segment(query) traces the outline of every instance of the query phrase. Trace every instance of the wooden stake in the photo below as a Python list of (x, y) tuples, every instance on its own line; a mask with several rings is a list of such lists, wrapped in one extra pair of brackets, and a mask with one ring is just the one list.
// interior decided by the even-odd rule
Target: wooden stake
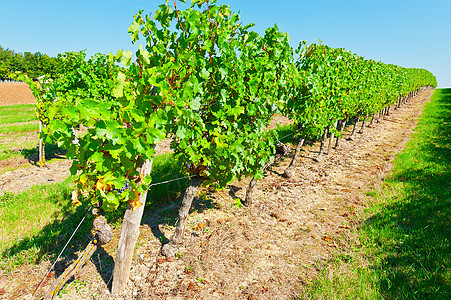
[[(144, 210), (147, 195), (147, 191), (140, 195), (141, 206), (134, 211), (129, 204), (125, 213), (122, 225), (121, 233), (118, 245), (113, 275), (112, 294), (122, 293), (125, 289), (127, 281), (129, 277), (133, 254), (136, 243), (139, 236), (139, 228)], [(152, 167), (153, 159), (151, 160), (146, 160), (143, 164), (140, 171), (141, 178), (150, 174)]]

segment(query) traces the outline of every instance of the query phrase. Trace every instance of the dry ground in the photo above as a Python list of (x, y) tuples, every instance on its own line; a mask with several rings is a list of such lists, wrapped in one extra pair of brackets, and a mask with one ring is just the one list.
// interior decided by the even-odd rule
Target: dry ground
[(37, 102), (33, 95), (32, 92), (26, 83), (18, 83), (14, 82), (10, 83), (6, 83), (2, 82), (0, 85), (0, 106), (8, 105), (23, 104), (33, 104)]
[[(287, 158), (270, 170), (254, 189), (254, 205), (249, 208), (235, 206), (235, 196), (243, 200), (248, 180), (235, 182), (224, 191), (216, 192), (205, 189), (200, 192), (189, 217), (184, 243), (176, 259), (167, 260), (159, 254), (162, 242), (171, 237), (178, 207), (174, 205), (147, 213), (142, 226), (126, 294), (112, 297), (108, 288), (111, 283), (112, 266), (105, 263), (109, 256), (114, 257), (118, 238), (104, 247), (105, 253), (101, 255), (94, 254), (92, 261), (85, 266), (75, 280), (63, 290), (62, 299), (289, 299), (302, 297), (302, 292), (318, 273), (318, 266), (325, 263), (339, 250), (347, 250), (351, 245), (356, 243), (355, 232), (359, 225), (361, 212), (367, 205), (365, 192), (378, 186), (391, 168), (391, 161), (407, 142), (425, 103), (434, 91), (426, 90), (398, 110), (392, 111), (389, 116), (352, 141), (342, 140), (340, 148), (335, 150), (318, 163), (313, 161), (318, 149), (318, 144), (305, 146), (293, 178), (288, 180), (280, 177), (291, 159)], [(6, 298), (28, 298), (47, 270), (50, 262), (44, 262), (39, 265), (27, 265), (10, 274), (0, 274), (0, 285)], [(121, 233), (115, 230), (116, 238)], [(45, 289), (50, 284), (48, 279)]]

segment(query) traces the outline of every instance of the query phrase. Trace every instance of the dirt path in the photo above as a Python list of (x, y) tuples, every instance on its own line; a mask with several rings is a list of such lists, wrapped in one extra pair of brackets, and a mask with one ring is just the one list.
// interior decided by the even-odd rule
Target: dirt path
[[(367, 205), (365, 191), (379, 185), (384, 177), (391, 168), (392, 160), (408, 141), (425, 102), (429, 101), (433, 91), (427, 89), (399, 110), (392, 111), (390, 115), (353, 141), (342, 140), (340, 148), (335, 150), (320, 163), (313, 162), (319, 145), (307, 146), (295, 171), (295, 175), (290, 181), (280, 176), (289, 163), (288, 158), (275, 167), (258, 183), (254, 192), (255, 205), (250, 208), (237, 208), (233, 196), (243, 199), (248, 180), (234, 183), (222, 192), (202, 191), (197, 198), (189, 218), (184, 244), (180, 251), (180, 258), (168, 261), (159, 255), (161, 241), (171, 237), (178, 207), (172, 205), (153, 212), (148, 212), (143, 225), (126, 294), (118, 299), (288, 299), (300, 297), (304, 288), (318, 274), (318, 266), (328, 260), (339, 249), (347, 249), (359, 223), (359, 212)], [(96, 258), (85, 267), (74, 283), (65, 288), (63, 299), (112, 299), (106, 286), (112, 274), (102, 257)], [(0, 278), (0, 285), (5, 287), (5, 295), (29, 294), (42, 277), (49, 263), (44, 263), (39, 266), (25, 266), (14, 273)], [(114, 258), (117, 239), (105, 247), (105, 251)], [(23, 289), (23, 282), (31, 288)]]
[(65, 179), (70, 175), (69, 167), (71, 166), (71, 162), (67, 160), (60, 160), (47, 163), (45, 167), (41, 168), (36, 165), (29, 164), (28, 160), (19, 160), (15, 159), (13, 163), (17, 165), (25, 166), (12, 171), (6, 172), (4, 174), (0, 174), (0, 196), (7, 192), (21, 192), (32, 186), (39, 184), (46, 184), (63, 181)]

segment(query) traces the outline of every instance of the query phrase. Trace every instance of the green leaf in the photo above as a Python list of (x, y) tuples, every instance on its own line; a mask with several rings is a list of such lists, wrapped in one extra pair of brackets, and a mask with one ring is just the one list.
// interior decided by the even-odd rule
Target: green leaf
[(117, 97), (118, 98), (123, 96), (123, 90), (125, 83), (126, 76), (124, 73), (120, 72), (119, 72), (117, 76), (117, 81), (116, 79), (117, 84), (116, 85), (113, 89), (113, 96)]
[(135, 42), (138, 40), (139, 36), (139, 26), (140, 26), (137, 22), (133, 22), (130, 26), (127, 32), (131, 34), (132, 41)]
[(201, 78), (206, 79), (208, 79), (210, 75), (210, 72), (204, 68), (203, 68), (200, 73)]
[(126, 67), (130, 66), (131, 62), (131, 59), (133, 55), (134, 54), (130, 51), (124, 51), (122, 54), (122, 61), (121, 59), (122, 64)]
[(203, 100), (199, 97), (197, 97), (193, 99), (190, 104), (191, 108), (191, 109), (195, 110), (199, 110), (201, 106), (201, 100)]
[(150, 64), (150, 53), (142, 48), (142, 45), (139, 45), (139, 53), (142, 58), (146, 64)]

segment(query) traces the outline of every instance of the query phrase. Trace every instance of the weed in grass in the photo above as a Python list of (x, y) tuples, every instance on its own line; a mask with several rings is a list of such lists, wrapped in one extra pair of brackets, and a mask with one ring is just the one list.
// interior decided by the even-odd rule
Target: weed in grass
[(17, 199), (13, 196), (15, 196), (15, 194), (10, 192), (4, 192), (3, 196), (1, 197), (0, 198), (0, 207), (4, 206), (5, 205), (9, 202), (14, 201), (12, 200)]

